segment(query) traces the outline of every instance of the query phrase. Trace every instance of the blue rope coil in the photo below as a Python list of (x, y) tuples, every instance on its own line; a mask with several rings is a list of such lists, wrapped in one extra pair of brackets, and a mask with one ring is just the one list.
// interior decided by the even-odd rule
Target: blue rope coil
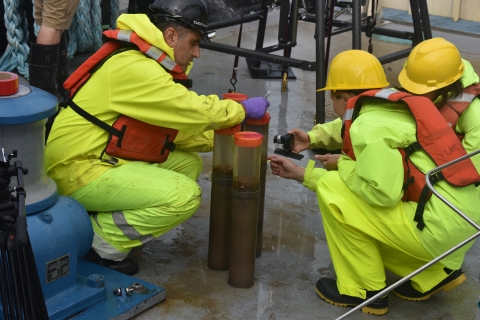
[[(3, 0), (5, 9), (4, 19), (7, 32), (7, 37), (8, 45), (0, 60), (0, 71), (11, 71), (16, 68), (18, 72), (28, 80), (29, 78), (28, 57), (30, 49), (28, 43), (29, 36), (28, 31), (28, 25), (26, 13), (21, 9), (22, 0)], [(77, 53), (93, 52), (99, 49), (102, 44), (102, 13), (100, 4), (102, 0), (80, 0), (79, 6), (76, 12), (69, 31), (68, 56), (70, 59)], [(116, 22), (119, 15), (119, 0), (111, 0), (110, 28), (115, 28)], [(40, 27), (35, 23), (34, 29), (37, 36)]]

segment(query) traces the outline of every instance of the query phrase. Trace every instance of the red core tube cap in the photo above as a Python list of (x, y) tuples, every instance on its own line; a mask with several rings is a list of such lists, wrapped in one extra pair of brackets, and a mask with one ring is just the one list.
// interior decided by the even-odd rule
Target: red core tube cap
[(258, 119), (247, 119), (245, 120), (246, 124), (255, 125), (264, 125), (269, 124), (271, 117), (269, 113), (267, 111), (264, 116), (262, 118)]
[(6, 96), (16, 94), (18, 91), (18, 75), (14, 73), (8, 72), (0, 72), (0, 96)]
[(240, 102), (244, 100), (248, 99), (248, 96), (244, 94), (240, 93), (226, 93), (222, 95), (223, 99), (228, 99), (233, 100), (237, 102)]
[(235, 134), (236, 133), (241, 131), (241, 125), (239, 124), (233, 127), (216, 130), (214, 130), (215, 133), (223, 135), (230, 135), (230, 136)]
[(262, 145), (262, 141), (263, 137), (262, 134), (254, 132), (246, 131), (242, 131), (244, 132), (239, 132), (234, 135), (234, 141), (235, 145), (243, 147), (257, 147)]

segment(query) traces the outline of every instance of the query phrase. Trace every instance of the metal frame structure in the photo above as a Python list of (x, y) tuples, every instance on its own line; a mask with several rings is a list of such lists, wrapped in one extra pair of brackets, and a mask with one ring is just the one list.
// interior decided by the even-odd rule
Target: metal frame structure
[[(289, 0), (280, 0), (280, 11), (278, 39), (278, 44), (267, 47), (263, 47), (269, 5), (267, 1), (262, 0), (260, 11), (250, 13), (242, 17), (210, 24), (208, 29), (213, 30), (248, 22), (259, 20), (255, 50), (247, 49), (225, 44), (201, 42), (200, 46), (206, 49), (230, 54), (247, 58), (250, 70), (260, 70), (262, 61), (280, 65), (283, 74), (287, 74), (289, 68), (298, 68), (303, 70), (316, 72), (316, 88), (324, 87), (326, 80), (326, 72), (323, 61), (325, 60), (325, 31), (326, 21), (325, 17), (326, 9), (326, 2), (334, 4), (335, 0), (316, 0), (315, 14), (305, 14), (303, 21), (315, 22), (316, 56), (315, 62), (291, 58), (291, 49), (296, 46), (297, 30), (299, 15), (299, 0), (292, 0), (291, 5)], [(373, 34), (383, 35), (412, 41), (412, 47), (378, 58), (382, 65), (408, 56), (414, 46), (424, 40), (432, 38), (430, 23), (427, 4), (427, 0), (410, 0), (414, 33), (386, 29), (381, 27), (373, 29)], [(352, 0), (352, 22), (333, 20), (332, 25), (338, 28), (331, 31), (333, 35), (352, 30), (352, 49), (361, 49), (361, 32), (366, 30), (361, 21), (361, 0)], [(315, 123), (325, 123), (325, 92), (316, 92), (316, 118)], [(284, 56), (275, 55), (270, 52), (284, 50)], [(282, 77), (286, 82), (286, 77)], [(298, 14), (289, 14), (293, 12)]]
[(477, 232), (457, 245), (413, 272), (381, 291), (380, 292), (341, 316), (337, 320), (345, 319), (351, 314), (374, 301), (409, 280), (416, 275), (465, 245), (480, 236), (480, 225), (477, 224), (445, 198), (437, 191), (434, 188), (431, 181), (431, 177), (445, 168), (455, 164), (480, 153), (480, 149), (471, 153), (428, 171), (426, 175), (426, 184), (433, 194), (459, 215), (478, 231)]

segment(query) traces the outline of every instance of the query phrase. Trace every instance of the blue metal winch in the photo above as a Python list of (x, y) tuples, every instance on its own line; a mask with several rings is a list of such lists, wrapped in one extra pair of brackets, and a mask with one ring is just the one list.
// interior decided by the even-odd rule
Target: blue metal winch
[[(8, 87), (17, 85), (18, 89), (16, 93), (0, 96), (0, 145), (7, 152), (17, 151), (17, 157), (29, 171), (24, 177), (24, 188), (26, 192), (26, 208), (28, 232), (48, 313), (49, 319), (127, 319), (165, 299), (166, 293), (164, 288), (92, 263), (81, 259), (90, 249), (93, 238), (93, 231), (89, 217), (85, 209), (74, 199), (58, 195), (56, 184), (45, 173), (44, 163), (45, 125), (47, 118), (54, 115), (57, 110), (57, 99), (52, 95), (35, 87), (18, 84), (18, 76), (12, 73), (0, 72), (0, 95), (5, 91), (1, 88), (5, 81)], [(0, 311), (0, 319), (3, 319), (3, 307)]]

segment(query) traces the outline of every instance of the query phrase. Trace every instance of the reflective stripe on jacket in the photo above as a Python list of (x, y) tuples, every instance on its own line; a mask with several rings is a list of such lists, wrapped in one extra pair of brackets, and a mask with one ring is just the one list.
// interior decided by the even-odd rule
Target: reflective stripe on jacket
[[(469, 86), (464, 89), (462, 93), (457, 96), (453, 98), (448, 100), (439, 110), (442, 115), (450, 126), (455, 130), (457, 124), (460, 116), (467, 108), (473, 101), (476, 98), (480, 96), (480, 84), (477, 83)], [(458, 134), (457, 132), (458, 137), (463, 141), (464, 134)]]

